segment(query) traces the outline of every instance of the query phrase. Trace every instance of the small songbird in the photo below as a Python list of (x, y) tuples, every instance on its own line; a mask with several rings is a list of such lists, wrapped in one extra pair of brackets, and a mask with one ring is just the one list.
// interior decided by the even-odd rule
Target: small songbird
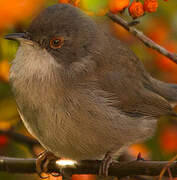
[(157, 118), (161, 116), (168, 115), (175, 116), (172, 106), (177, 102), (177, 85), (162, 82), (151, 77), (146, 71), (141, 62), (128, 47), (108, 32), (104, 31), (93, 19), (77, 8), (67, 4), (57, 4), (44, 9), (33, 21), (25, 33), (17, 33), (8, 35), (4, 38), (20, 41), (20, 45), (15, 58), (12, 63), (10, 74), (10, 82), (12, 89), (18, 108), (19, 113), (27, 129), (41, 144), (47, 151), (54, 154), (55, 156), (74, 160), (101, 159), (109, 152), (112, 157), (116, 157), (129, 145), (146, 139), (152, 136), (156, 128)]

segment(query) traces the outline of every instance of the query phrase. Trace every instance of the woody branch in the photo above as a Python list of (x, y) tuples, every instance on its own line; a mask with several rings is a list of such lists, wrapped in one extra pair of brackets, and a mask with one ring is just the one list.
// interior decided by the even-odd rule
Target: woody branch
[[(112, 176), (123, 177), (127, 176), (142, 175), (154, 176), (158, 176), (164, 167), (168, 166), (170, 168), (172, 175), (177, 177), (177, 162), (175, 161), (170, 164), (166, 161), (132, 161), (130, 162), (113, 163), (109, 169), (109, 175)], [(51, 161), (49, 164), (48, 168), (48, 172), (60, 172), (61, 167), (63, 173), (71, 176), (73, 174), (98, 174), (98, 172), (101, 161), (93, 160), (85, 160), (87, 161), (82, 161), (78, 162), (75, 166), (68, 166), (62, 167), (57, 164), (56, 165), (56, 161)], [(36, 173), (36, 159), (26, 159), (18, 158), (0, 157), (0, 171), (4, 171), (12, 173)], [(168, 176), (168, 172), (164, 172), (166, 173), (164, 174)]]
[(161, 54), (162, 54), (167, 57), (175, 63), (177, 64), (177, 54), (175, 53), (170, 52), (166, 49), (156, 43), (146, 36), (140, 31), (134, 27), (130, 26), (129, 23), (119, 16), (114, 14), (110, 12), (108, 13), (107, 14), (107, 15), (110, 19), (124, 28), (139, 39), (141, 41), (148, 47), (153, 49), (157, 51)]

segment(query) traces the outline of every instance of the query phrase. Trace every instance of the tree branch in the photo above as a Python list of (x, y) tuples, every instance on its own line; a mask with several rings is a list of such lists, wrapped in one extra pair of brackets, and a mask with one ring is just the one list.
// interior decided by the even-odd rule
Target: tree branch
[(39, 146), (39, 142), (36, 140), (27, 136), (20, 134), (11, 130), (0, 130), (0, 134), (6, 135), (15, 141), (26, 145), (30, 147), (31, 147), (38, 144)]
[(127, 22), (119, 16), (111, 13), (110, 11), (108, 14), (107, 12), (107, 15), (110, 19), (123, 27), (128, 31), (138, 38), (141, 41), (148, 47), (154, 49), (160, 53), (161, 54), (162, 54), (170, 59), (175, 63), (177, 64), (177, 54), (175, 53), (170, 52), (166, 49), (162, 47), (143, 34), (142, 32), (138, 30), (134, 27), (130, 26), (128, 22)]
[[(129, 162), (125, 162), (117, 163), (112, 164), (110, 168), (109, 169), (109, 175), (114, 176), (121, 177), (137, 175), (158, 176), (162, 170), (163, 168), (167, 166), (169, 162), (167, 161), (133, 161)], [(101, 161), (93, 160), (84, 160), (86, 161), (82, 161), (78, 162), (75, 166), (68, 166), (62, 167), (56, 164), (54, 160), (49, 163), (48, 170), (50, 172), (60, 172), (60, 168), (64, 174), (66, 174), (70, 175), (75, 174), (98, 174), (98, 172)], [(35, 166), (36, 159), (11, 158), (7, 157), (0, 157), (0, 171), (4, 171), (14, 173), (36, 173), (36, 164)], [(173, 175), (173, 177), (177, 176), (177, 161), (173, 161), (169, 166), (170, 170)], [(168, 172), (166, 172), (165, 175), (168, 175)]]

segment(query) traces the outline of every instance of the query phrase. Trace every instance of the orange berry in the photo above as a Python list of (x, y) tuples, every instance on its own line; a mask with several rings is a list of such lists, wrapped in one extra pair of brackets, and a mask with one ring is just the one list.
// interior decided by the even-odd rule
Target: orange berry
[(143, 4), (141, 2), (137, 1), (133, 1), (131, 5), (129, 7), (129, 13), (133, 18), (137, 18), (144, 15), (144, 11)]
[(116, 14), (118, 12), (122, 11), (126, 8), (127, 8), (130, 2), (130, 0), (109, 0), (109, 8), (112, 13)]
[(144, 3), (144, 11), (149, 12), (155, 12), (157, 10), (158, 6), (158, 1), (156, 0), (145, 0)]

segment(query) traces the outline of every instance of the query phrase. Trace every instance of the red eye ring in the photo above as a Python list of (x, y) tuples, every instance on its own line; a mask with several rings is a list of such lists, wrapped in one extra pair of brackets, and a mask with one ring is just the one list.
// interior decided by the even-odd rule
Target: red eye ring
[(61, 48), (64, 43), (64, 38), (62, 37), (54, 37), (56, 38), (52, 38), (50, 41), (50, 46), (52, 49), (56, 49)]

